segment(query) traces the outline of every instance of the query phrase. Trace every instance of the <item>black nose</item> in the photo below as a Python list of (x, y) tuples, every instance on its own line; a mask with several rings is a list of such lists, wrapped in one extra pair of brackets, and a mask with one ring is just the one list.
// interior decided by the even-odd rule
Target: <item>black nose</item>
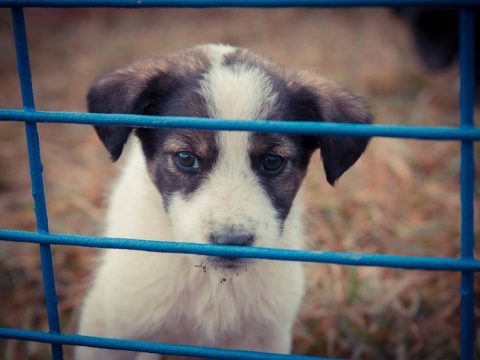
[(210, 237), (210, 242), (214, 244), (221, 245), (229, 245), (244, 246), (248, 246), (252, 245), (254, 240), (254, 236), (250, 234), (233, 235), (229, 234), (211, 234)]

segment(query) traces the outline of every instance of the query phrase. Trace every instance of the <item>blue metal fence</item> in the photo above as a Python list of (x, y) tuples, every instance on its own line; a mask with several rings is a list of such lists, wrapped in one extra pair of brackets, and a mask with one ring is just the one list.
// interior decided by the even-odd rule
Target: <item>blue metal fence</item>
[[(12, 328), (0, 328), (0, 338), (6, 338), (48, 343), (52, 345), (52, 359), (57, 360), (63, 359), (62, 345), (75, 345), (176, 355), (223, 359), (306, 359), (312, 357), (209, 348), (183, 345), (175, 345), (120, 339), (111, 339), (61, 333), (59, 319), (51, 245), (64, 245), (179, 253), (189, 253), (218, 256), (245, 257), (280, 260), (329, 263), (344, 265), (373, 266), (440, 271), (461, 271), (461, 352), (463, 360), (471, 360), (475, 357), (474, 340), (475, 327), (474, 316), (474, 273), (480, 271), (480, 262), (474, 258), (474, 142), (480, 140), (480, 129), (474, 126), (474, 11), (480, 4), (479, 0), (125, 0), (0, 0), (0, 7), (11, 7), (23, 106), (23, 110), (0, 109), (0, 121), (20, 121), (25, 122), (32, 187), (37, 225), (37, 232), (0, 229), (0, 240), (6, 241), (38, 243), (40, 248), (43, 282), (50, 332), (44, 332)], [(427, 6), (448, 5), (460, 8), (460, 59), (461, 87), (460, 94), (461, 118), (459, 127), (428, 127), (389, 125), (356, 125), (335, 123), (215, 120), (198, 118), (147, 116), (118, 114), (99, 114), (35, 111), (23, 7), (274, 7), (407, 6)], [(49, 233), (38, 136), (36, 124), (41, 122), (147, 126), (152, 127), (183, 127), (222, 130), (241, 130), (284, 133), (325, 134), (461, 141), (460, 195), (461, 199), (461, 258), (448, 258), (398, 256), (378, 254), (361, 254), (207, 245), (131, 239), (120, 239)]]

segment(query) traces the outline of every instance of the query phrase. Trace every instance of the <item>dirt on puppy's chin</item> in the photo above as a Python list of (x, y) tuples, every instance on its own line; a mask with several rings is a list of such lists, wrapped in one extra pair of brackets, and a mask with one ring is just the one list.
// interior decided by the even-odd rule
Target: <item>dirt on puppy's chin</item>
[(203, 272), (205, 275), (210, 274), (214, 274), (219, 277), (220, 283), (224, 283), (228, 280), (233, 280), (233, 278), (238, 277), (242, 274), (247, 273), (249, 268), (254, 264), (254, 261), (247, 259), (230, 259), (218, 257), (208, 257), (206, 261), (199, 263), (194, 265), (198, 270)]

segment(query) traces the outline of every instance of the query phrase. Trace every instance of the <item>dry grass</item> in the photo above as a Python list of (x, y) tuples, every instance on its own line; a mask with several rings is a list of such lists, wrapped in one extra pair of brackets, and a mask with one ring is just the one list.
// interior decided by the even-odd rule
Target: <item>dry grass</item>
[[(427, 74), (418, 64), (403, 28), (386, 10), (301, 10), (39, 10), (26, 10), (36, 100), (38, 109), (84, 111), (84, 94), (91, 80), (101, 72), (140, 58), (171, 52), (199, 43), (222, 42), (248, 47), (269, 55), (290, 68), (313, 70), (328, 76), (367, 98), (378, 122), (423, 125), (455, 125), (458, 119), (457, 82), (456, 68), (441, 74)], [(374, 139), (364, 157), (333, 189), (326, 184), (319, 161), (312, 164), (306, 186), (311, 248), (338, 251), (456, 257), (459, 253), (458, 144), (401, 140)], [(295, 330), (294, 349), (296, 353), (364, 359), (455, 359), (459, 357), (459, 276), (455, 274), (313, 264), (307, 266), (308, 289)], [(51, 231), (87, 234), (99, 234), (105, 205), (104, 194), (114, 170), (90, 127), (71, 125), (40, 125), (40, 133)], [(0, 325), (45, 330), (46, 323), (37, 246), (1, 242), (0, 247)], [(22, 124), (0, 124), (0, 228), (35, 229)], [(81, 248), (55, 247), (55, 263), (63, 332), (74, 332), (77, 313), (88, 280), (95, 251)], [(13, 108), (20, 106), (9, 12), (0, 10), (0, 80), (0, 106)], [(0, 359), (48, 359), (48, 346), (14, 341), (1, 341)], [(476, 215), (478, 225), (479, 185), (477, 176)]]

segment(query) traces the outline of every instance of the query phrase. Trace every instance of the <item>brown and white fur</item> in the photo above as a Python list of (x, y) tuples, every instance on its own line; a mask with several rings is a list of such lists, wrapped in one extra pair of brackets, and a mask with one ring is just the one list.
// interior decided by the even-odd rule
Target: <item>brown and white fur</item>
[[(302, 199), (298, 195), (312, 153), (320, 147), (328, 183), (332, 184), (356, 161), (366, 147), (368, 138), (287, 135), (221, 131), (217, 132), (186, 129), (156, 129), (103, 126), (95, 128), (114, 161), (118, 159), (130, 134), (136, 135), (126, 151), (126, 163), (110, 198), (105, 236), (232, 245), (295, 249), (302, 248), (304, 236)], [(231, 259), (192, 255), (154, 253), (135, 251), (107, 250), (103, 254), (82, 310), (79, 333), (89, 335), (284, 353), (289, 353), (291, 348), (291, 330), (304, 290), (304, 280), (301, 263), (247, 259)], [(99, 113), (126, 113), (171, 116), (188, 116), (233, 119), (310, 120), (361, 123), (371, 123), (371, 116), (360, 99), (325, 79), (309, 72), (290, 72), (268, 59), (250, 51), (224, 45), (202, 45), (173, 56), (161, 57), (139, 62), (100, 77), (88, 92), (89, 111)], [(156, 359), (157, 355), (78, 347), (75, 359)]]

